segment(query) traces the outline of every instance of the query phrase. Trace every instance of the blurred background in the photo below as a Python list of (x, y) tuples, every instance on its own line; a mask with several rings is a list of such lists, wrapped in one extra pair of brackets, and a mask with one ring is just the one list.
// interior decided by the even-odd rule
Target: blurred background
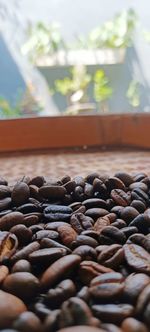
[(150, 73), (149, 68), (150, 48), (150, 34), (149, 5), (147, 1), (129, 0), (115, 0), (112, 5), (109, 0), (81, 0), (72, 1), (68, 0), (13, 0), (9, 1), (0, 0), (0, 119), (39, 116), (91, 114), (138, 112), (150, 112)]

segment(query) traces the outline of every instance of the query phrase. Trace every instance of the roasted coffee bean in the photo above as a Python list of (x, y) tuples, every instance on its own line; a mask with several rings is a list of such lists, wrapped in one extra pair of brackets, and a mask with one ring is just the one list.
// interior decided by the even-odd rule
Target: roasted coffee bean
[(93, 182), (93, 186), (94, 192), (98, 194), (97, 197), (102, 199), (106, 199), (108, 197), (108, 193), (106, 185), (104, 183), (101, 179), (95, 178)]
[(78, 186), (84, 187), (85, 183), (85, 181), (83, 177), (81, 176), (75, 176), (73, 180), (75, 181), (77, 187)]
[(93, 228), (93, 224), (94, 222), (92, 218), (88, 216), (86, 216), (82, 213), (75, 213), (71, 215), (70, 223), (74, 230), (79, 234), (83, 231), (88, 229), (92, 229)]
[(9, 231), (12, 227), (17, 225), (19, 224), (23, 224), (23, 221), (24, 217), (22, 213), (18, 212), (12, 212), (8, 214), (7, 214), (0, 218), (0, 230), (3, 231)]
[(122, 275), (118, 273), (113, 272), (111, 273), (106, 273), (95, 278), (91, 281), (91, 284), (89, 289), (91, 296), (95, 299), (99, 301), (106, 300), (118, 299), (123, 292), (124, 288), (124, 280)]
[(73, 212), (71, 208), (66, 206), (54, 205), (50, 205), (44, 209), (44, 214), (45, 218), (49, 220), (50, 221), (64, 221), (69, 220), (70, 217), (72, 212)]
[(0, 290), (0, 329), (3, 329), (11, 327), (13, 322), (19, 315), (20, 314), (26, 311), (27, 309), (25, 305), (20, 299), (13, 295)]
[(98, 232), (92, 229), (88, 229), (90, 230), (81, 231), (83, 232), (81, 234), (95, 239), (95, 240), (99, 241), (99, 236)]
[(32, 178), (29, 183), (29, 185), (34, 185), (40, 188), (41, 187), (42, 187), (45, 181), (44, 177), (42, 176), (35, 176), (37, 177)]
[(54, 221), (56, 222), (52, 222), (45, 224), (45, 227), (44, 228), (48, 230), (53, 230), (57, 231), (58, 229), (58, 227), (62, 226), (66, 226), (70, 227), (68, 226), (72, 227), (71, 226), (69, 223), (61, 221)]
[(124, 247), (124, 251), (125, 257), (127, 264), (134, 270), (132, 271), (142, 272), (147, 274), (150, 275), (150, 256), (147, 251), (140, 246), (135, 244), (125, 244)]
[(17, 206), (25, 204), (28, 200), (30, 195), (30, 191), (28, 185), (26, 183), (22, 182), (18, 183), (14, 186), (11, 197), (12, 199), (12, 203), (15, 205), (13, 206)]
[(24, 204), (18, 207), (17, 208), (16, 210), (24, 214), (35, 213), (40, 211), (40, 208), (36, 205), (32, 203), (27, 203), (25, 204)]
[(16, 251), (18, 246), (18, 241), (16, 236), (15, 235), (8, 232), (1, 232), (0, 230), (0, 263), (1, 263), (8, 260)]
[(31, 299), (38, 293), (39, 289), (39, 280), (32, 274), (28, 272), (18, 272), (11, 274), (6, 277), (3, 284), (3, 290), (12, 294), (22, 299), (27, 300)]
[(11, 196), (11, 191), (9, 187), (5, 185), (0, 185), (0, 199), (1, 199)]
[(85, 197), (89, 197), (89, 198), (93, 196), (93, 186), (91, 184), (87, 183), (85, 183), (84, 190)]
[(124, 234), (125, 234), (126, 238), (130, 237), (131, 235), (137, 233), (138, 231), (138, 229), (134, 226), (130, 226), (132, 227), (125, 227), (121, 229)]
[(134, 208), (130, 206), (128, 206), (121, 210), (120, 215), (121, 218), (128, 224), (135, 218), (139, 215), (139, 212)]
[(4, 179), (1, 175), (0, 177), (0, 185), (6, 185), (7, 187), (8, 183), (6, 179)]
[(21, 259), (25, 259), (28, 258), (29, 254), (40, 248), (40, 244), (36, 241), (33, 242), (26, 246), (21, 249), (14, 254), (11, 258), (11, 262), (14, 263), (19, 260)]
[(6, 197), (6, 198), (0, 200), (0, 211), (6, 210), (10, 208), (11, 206), (12, 201), (10, 197)]
[(61, 329), (57, 332), (106, 332), (106, 331), (100, 328), (97, 328), (92, 326), (90, 327), (86, 325), (85, 326), (83, 325), (79, 326), (81, 325), (79, 325), (75, 327), (65, 328)]
[(114, 244), (110, 246), (106, 248), (105, 247), (99, 255), (98, 257), (98, 261), (101, 265), (102, 264), (107, 267), (114, 268), (114, 269), (123, 263), (124, 259), (124, 251), (120, 244)]
[(129, 173), (123, 172), (117, 172), (115, 175), (115, 177), (119, 178), (125, 185), (126, 186), (128, 187), (132, 182), (133, 184), (134, 179), (133, 181), (133, 177), (128, 174)]
[(140, 200), (143, 202), (144, 202), (144, 204), (148, 205), (149, 201), (149, 197), (148, 196), (142, 189), (138, 188), (137, 188), (133, 190), (132, 189), (131, 196), (133, 200)]
[(42, 332), (42, 325), (40, 319), (33, 313), (28, 311), (19, 315), (19, 317), (15, 320), (13, 324), (13, 328), (21, 332), (29, 332), (27, 331), (34, 332)]
[(59, 327), (58, 326), (60, 311), (59, 309), (55, 309), (57, 310), (53, 310), (46, 318), (44, 322), (44, 332), (54, 331), (58, 330)]
[(66, 253), (71, 253), (71, 252), (70, 248), (67, 247), (61, 244), (60, 243), (48, 238), (45, 238), (41, 240), (40, 244), (41, 248), (61, 248), (66, 250)]
[(129, 237), (129, 241), (128, 241), (129, 243), (132, 242), (141, 246), (150, 254), (150, 239), (149, 239), (145, 236), (142, 234), (134, 234)]
[(0, 268), (0, 285), (1, 285), (9, 273), (9, 270), (7, 266), (3, 265), (1, 265)]
[(141, 322), (138, 320), (134, 318), (130, 317), (131, 318), (126, 318), (123, 322), (121, 326), (121, 327), (123, 331), (124, 332), (148, 332), (148, 330), (146, 326)]
[(105, 227), (110, 225), (110, 221), (108, 217), (106, 216), (102, 217), (101, 217), (97, 219), (94, 225), (94, 230), (98, 232), (98, 233), (102, 233), (101, 232)]
[(93, 261), (82, 261), (80, 264), (79, 271), (79, 275), (80, 279), (85, 285), (89, 285), (92, 279), (98, 276), (103, 273), (112, 272), (112, 269), (106, 267)]
[(73, 272), (75, 268), (79, 265), (81, 258), (77, 255), (68, 255), (68, 256), (60, 258), (49, 267), (43, 274), (41, 280), (41, 284), (43, 288), (48, 288), (52, 286), (62, 279), (65, 276), (69, 274), (69, 272)]
[(121, 215), (121, 211), (125, 208), (123, 206), (117, 205), (115, 206), (111, 209), (111, 213), (115, 213), (116, 214), (119, 219)]
[(104, 323), (102, 325), (101, 323), (101, 328), (102, 328), (107, 332), (123, 332), (122, 329), (121, 329), (117, 326), (113, 324), (109, 323), (110, 324)]
[(17, 238), (19, 243), (19, 247), (21, 245), (25, 245), (29, 243), (31, 241), (32, 237), (32, 231), (24, 225), (20, 224), (19, 224), (15, 226), (10, 229), (10, 232), (16, 235)]
[(111, 190), (116, 189), (120, 189), (125, 191), (126, 189), (125, 185), (119, 178), (115, 177), (109, 177), (109, 178), (106, 182), (106, 184), (105, 182), (108, 191), (111, 192)]
[(59, 233), (55, 231), (49, 230), (43, 230), (36, 232), (33, 236), (33, 238), (32, 236), (33, 241), (40, 241), (44, 238), (48, 238), (56, 240), (59, 238)]
[(70, 247), (73, 241), (75, 241), (77, 237), (77, 233), (76, 232), (72, 227), (68, 226), (59, 226), (58, 228), (58, 232), (62, 243), (66, 246)]
[(129, 190), (140, 189), (144, 191), (144, 192), (148, 192), (148, 188), (146, 184), (142, 182), (136, 182), (132, 183), (129, 187)]
[(113, 189), (110, 194), (111, 197), (117, 205), (119, 205), (125, 207), (130, 204), (130, 200), (131, 200), (129, 195), (122, 190), (120, 189)]
[(13, 265), (13, 266), (11, 270), (11, 273), (22, 272), (31, 272), (31, 265), (29, 261), (23, 259), (18, 261)]
[(110, 225), (116, 227), (119, 229), (125, 228), (127, 224), (126, 223), (124, 220), (120, 219), (115, 219), (117, 220)]
[(122, 230), (120, 230), (117, 228), (113, 226), (106, 226), (106, 227), (102, 229), (101, 234), (102, 235), (109, 237), (113, 240), (114, 243), (117, 243), (122, 244), (126, 242), (126, 237)]
[(139, 295), (137, 302), (136, 309), (136, 314), (138, 315), (142, 315), (144, 312), (146, 308), (146, 307), (150, 302), (150, 284), (148, 284), (142, 291)]
[(145, 234), (146, 233), (147, 233), (150, 226), (150, 216), (149, 216), (145, 214), (141, 214), (139, 215), (134, 219), (130, 222), (129, 226), (133, 226), (137, 227), (139, 231)]
[(133, 273), (127, 277), (125, 281), (124, 294), (125, 298), (130, 302), (131, 302), (135, 303), (139, 295), (142, 291), (150, 282), (150, 278), (146, 274), (142, 273)]
[(83, 235), (78, 235), (76, 238), (76, 240), (72, 242), (71, 248), (73, 249), (79, 246), (84, 245), (88, 245), (94, 248), (98, 246), (98, 242), (93, 238), (89, 236)]
[(100, 217), (102, 217), (108, 214), (108, 211), (106, 209), (100, 208), (90, 208), (92, 209), (88, 209), (85, 213), (85, 215), (90, 217), (94, 219), (95, 220)]
[(67, 193), (66, 188), (65, 190), (64, 186), (51, 185), (45, 185), (39, 188), (39, 193), (43, 198), (51, 200), (51, 199), (55, 200), (56, 199), (62, 199)]
[(88, 303), (90, 299), (90, 297), (89, 288), (87, 286), (83, 286), (80, 290), (76, 295), (76, 296), (80, 298), (86, 302)]
[(65, 301), (71, 297), (75, 296), (76, 292), (76, 288), (74, 283), (70, 279), (66, 279), (59, 283), (54, 289), (50, 289), (47, 293), (46, 298), (46, 302), (52, 309), (57, 308)]
[(143, 213), (146, 209), (146, 205), (144, 204), (145, 203), (139, 200), (133, 200), (130, 205), (131, 206), (135, 208), (139, 213)]
[(96, 208), (94, 207), (99, 208), (107, 209), (107, 203), (105, 202), (106, 201), (98, 198), (89, 198), (91, 199), (87, 199), (81, 203), (87, 208), (85, 209)]
[(78, 247), (71, 253), (79, 255), (84, 260), (88, 260), (93, 259), (91, 260), (96, 260), (97, 255), (96, 250), (93, 250), (95, 249), (87, 245), (83, 245)]
[(32, 265), (33, 264), (45, 264), (49, 266), (50, 264), (54, 262), (58, 259), (66, 255), (66, 250), (61, 248), (46, 248), (44, 249), (40, 249), (31, 253), (28, 258)]
[(103, 322), (107, 322), (116, 324), (120, 324), (124, 319), (133, 315), (134, 310), (133, 306), (132, 306), (128, 304), (105, 304), (101, 305), (97, 304), (92, 306), (92, 309), (96, 317), (102, 319)]

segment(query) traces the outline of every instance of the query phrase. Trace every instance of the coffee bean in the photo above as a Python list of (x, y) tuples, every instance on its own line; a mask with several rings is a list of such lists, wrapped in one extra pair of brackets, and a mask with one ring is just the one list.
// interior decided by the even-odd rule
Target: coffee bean
[(59, 319), (60, 311), (61, 310), (57, 309), (52, 311), (51, 312), (50, 314), (46, 316), (46, 318), (44, 322), (44, 332), (54, 331), (58, 330), (59, 326), (58, 328), (58, 323)]
[(125, 297), (127, 300), (128, 301), (135, 303), (137, 299), (137, 298), (144, 288), (149, 284), (150, 280), (150, 279), (147, 274), (141, 273), (136, 273), (138, 274), (133, 273), (126, 278), (125, 282), (124, 293)]
[(0, 268), (0, 285), (1, 285), (9, 273), (8, 267), (4, 266), (6, 265), (1, 265)]
[(41, 280), (41, 284), (43, 288), (47, 288), (50, 287), (55, 284), (70, 272), (73, 272), (75, 268), (79, 265), (81, 259), (80, 258), (78, 255), (68, 255), (70, 256), (63, 257), (59, 259), (50, 266), (43, 274)]
[(129, 243), (132, 242), (141, 246), (150, 254), (150, 239), (149, 239), (145, 236), (142, 234), (134, 234), (129, 237), (129, 241), (128, 241)]
[(123, 322), (121, 326), (121, 327), (123, 330), (123, 332), (148, 332), (148, 330), (146, 326), (141, 322), (140, 321), (135, 319), (136, 318), (129, 317), (131, 318), (126, 318)]
[(10, 232), (16, 235), (17, 238), (19, 243), (19, 247), (21, 245), (25, 245), (29, 243), (31, 241), (32, 237), (32, 231), (24, 225), (20, 224), (19, 224), (15, 226), (10, 229)]
[(6, 210), (10, 208), (11, 206), (12, 201), (10, 197), (7, 197), (0, 200), (0, 211)]
[(2, 231), (11, 230), (9, 229), (16, 225), (24, 223), (23, 222), (23, 214), (19, 212), (12, 212), (10, 213), (5, 215), (1, 218), (0, 219), (0, 230)]
[(127, 186), (131, 185), (131, 182), (132, 184), (134, 180), (132, 179), (134, 178), (127, 173), (125, 172), (117, 172), (115, 175), (115, 177), (119, 178), (125, 185), (125, 186), (129, 187)]
[(110, 178), (106, 181), (106, 185), (109, 192), (111, 192), (111, 190), (116, 189), (120, 189), (125, 191), (126, 190), (125, 183), (124, 185), (123, 181), (116, 177), (108, 177)]
[(18, 252), (11, 257), (11, 262), (14, 263), (19, 260), (21, 259), (25, 259), (28, 258), (29, 254), (39, 249), (40, 245), (36, 240), (35, 242), (33, 242), (19, 250)]
[(110, 225), (110, 221), (108, 217), (106, 216), (102, 217), (101, 217), (97, 219), (94, 225), (94, 230), (98, 232), (98, 233), (102, 233), (100, 232), (104, 229), (103, 228)]
[(111, 197), (117, 205), (119, 205), (125, 207), (128, 205), (129, 205), (130, 201), (130, 196), (122, 190), (120, 189), (113, 189), (110, 194)]
[(106, 248), (105, 247), (99, 255), (98, 258), (98, 262), (102, 264), (107, 267), (114, 268), (118, 267), (119, 265), (123, 263), (124, 259), (124, 253), (123, 248), (119, 245), (117, 243)]
[(150, 216), (149, 216), (145, 214), (141, 214), (139, 215), (130, 222), (129, 226), (134, 226), (138, 228), (138, 230), (142, 232), (147, 233), (150, 226)]
[(41, 248), (61, 248), (66, 250), (66, 253), (71, 253), (71, 252), (70, 248), (67, 247), (51, 239), (47, 238), (43, 238), (40, 243)]
[(82, 245), (88, 245), (94, 248), (97, 246), (98, 246), (98, 242), (93, 238), (89, 236), (83, 235), (78, 235), (76, 238), (76, 240), (72, 242), (72, 246), (70, 247), (75, 248)]
[(139, 213), (135, 208), (128, 206), (130, 207), (125, 207), (125, 208), (121, 210), (120, 215), (121, 218), (128, 224), (135, 218), (139, 215)]
[(124, 284), (122, 275), (118, 273), (112, 273), (114, 272), (110, 273), (106, 273), (95, 278), (91, 281), (91, 284), (89, 289), (91, 296), (95, 299), (99, 301), (106, 300), (118, 299), (123, 292), (124, 288)]
[(45, 264), (49, 266), (49, 264), (54, 262), (61, 257), (65, 256), (66, 252), (66, 250), (61, 248), (44, 248), (46, 249), (42, 249), (32, 252), (31, 255), (30, 253), (28, 258), (32, 265), (33, 264)]
[(53, 200), (58, 199), (62, 199), (65, 195), (67, 193), (66, 189), (62, 186), (46, 185), (39, 188), (39, 193), (42, 197), (50, 200), (53, 199)]
[(139, 213), (143, 213), (146, 209), (146, 205), (144, 204), (145, 203), (139, 200), (133, 200), (130, 205), (131, 206), (135, 208)]
[(12, 203), (16, 206), (22, 205), (26, 203), (28, 201), (30, 194), (30, 192), (29, 188), (27, 184), (23, 182), (19, 182), (21, 183), (16, 184), (13, 189), (11, 197), (12, 199)]
[(70, 221), (71, 226), (73, 227), (75, 231), (79, 234), (83, 231), (88, 229), (92, 229), (93, 228), (93, 224), (94, 222), (92, 218), (88, 216), (86, 216), (82, 213), (75, 213), (73, 214), (72, 215)]
[(97, 304), (99, 305), (93, 305), (92, 308), (93, 311), (96, 316), (96, 317), (101, 319), (105, 322), (108, 322), (116, 324), (120, 324), (124, 319), (133, 315), (134, 308), (131, 305), (127, 304), (105, 304), (101, 305)]
[(7, 276), (4, 281), (3, 286), (3, 290), (12, 294), (22, 299), (27, 300), (32, 299), (37, 293), (39, 289), (39, 282), (37, 278), (32, 274), (28, 272), (17, 272)]
[(0, 263), (4, 262), (4, 261), (9, 259), (16, 251), (18, 246), (18, 241), (15, 235), (8, 232), (1, 232), (0, 230)]
[(42, 327), (40, 319), (33, 313), (28, 311), (19, 315), (19, 317), (14, 321), (13, 326), (13, 327), (21, 332), (29, 332), (27, 331), (34, 332), (42, 332)]
[(92, 326), (90, 327), (86, 325), (85, 326), (83, 325), (79, 326), (81, 325), (79, 325), (75, 327), (65, 328), (61, 329), (57, 332), (106, 332), (106, 331), (100, 328), (97, 328)]
[(13, 321), (18, 317), (18, 315), (26, 311), (27, 310), (25, 305), (20, 299), (13, 295), (0, 290), (0, 329), (8, 328), (12, 326)]
[(58, 232), (62, 243), (66, 246), (70, 247), (73, 241), (75, 241), (77, 237), (77, 233), (76, 232), (72, 227), (68, 226), (61, 226), (59, 227), (58, 228)]
[(41, 187), (42, 187), (45, 181), (44, 177), (42, 176), (35, 176), (37, 177), (32, 178), (29, 183), (29, 185), (34, 185), (40, 188)]
[(143, 314), (145, 310), (147, 305), (150, 301), (150, 284), (148, 284), (142, 291), (139, 295), (137, 302), (136, 309), (136, 314), (141, 315)]
[(11, 270), (11, 273), (22, 272), (31, 272), (31, 265), (29, 261), (22, 259), (18, 261), (13, 265), (13, 266)]
[(76, 293), (76, 288), (74, 283), (69, 279), (65, 279), (67, 280), (64, 280), (57, 285), (56, 288), (52, 289), (50, 289), (47, 293), (46, 299), (46, 303), (48, 303), (48, 304), (52, 309), (57, 308), (65, 301), (71, 297), (73, 297)]
[(135, 244), (125, 244), (124, 247), (125, 258), (127, 262), (127, 263), (134, 271), (146, 273), (149, 275), (150, 275), (150, 257), (147, 251), (140, 246)]
[(85, 213), (85, 215), (90, 217), (94, 219), (95, 220), (100, 217), (102, 217), (108, 214), (108, 211), (106, 209), (100, 208), (90, 208), (92, 209), (88, 209)]
[(48, 238), (56, 240), (60, 237), (59, 236), (58, 232), (50, 230), (41, 230), (39, 231), (34, 234), (32, 239), (34, 240), (32, 241), (40, 241), (44, 238)]
[(87, 208), (85, 209), (96, 208), (94, 207), (99, 208), (107, 209), (107, 203), (105, 202), (106, 201), (98, 198), (91, 198), (89, 199), (88, 199), (82, 202), (82, 204)]
[(93, 261), (82, 261), (80, 264), (79, 273), (80, 279), (85, 285), (89, 285), (92, 279), (98, 276), (103, 273), (112, 272), (112, 269), (106, 267)]
[(72, 210), (70, 207), (57, 205), (49, 205), (49, 206), (45, 208), (44, 213), (45, 218), (51, 221), (64, 221), (69, 220), (70, 216), (71, 216)]
[(11, 196), (11, 191), (9, 187), (5, 185), (0, 185), (0, 199), (1, 199)]
[(81, 256), (81, 257), (83, 260), (87, 260), (91, 259), (96, 260), (97, 255), (96, 250), (95, 250), (91, 247), (87, 245), (82, 245), (78, 247), (71, 253)]

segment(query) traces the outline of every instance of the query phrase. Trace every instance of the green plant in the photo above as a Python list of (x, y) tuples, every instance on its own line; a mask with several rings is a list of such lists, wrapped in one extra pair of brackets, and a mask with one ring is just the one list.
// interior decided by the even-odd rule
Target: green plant
[(1, 96), (0, 99), (0, 118), (9, 118), (20, 117), (21, 115), (21, 111), (19, 105), (17, 105), (13, 107), (10, 104), (6, 99)]
[(95, 74), (93, 79), (94, 83), (94, 98), (99, 105), (101, 110), (103, 111), (107, 110), (107, 100), (110, 99), (113, 93), (113, 91), (109, 84), (109, 80), (105, 74), (106, 73), (102, 70), (97, 70)]
[[(85, 100), (87, 98), (86, 93), (87, 88), (91, 80), (91, 75), (88, 74), (85, 66), (74, 66), (70, 71), (71, 77), (65, 77), (64, 79), (55, 81), (55, 90), (68, 98), (67, 99), (68, 104), (70, 104), (74, 102), (74, 99), (77, 101)], [(75, 96), (76, 93), (76, 98), (74, 98)]]
[(45, 55), (51, 55), (55, 53), (60, 49), (62, 48), (66, 48), (66, 46), (60, 32), (60, 28), (59, 24), (55, 23), (50, 24), (52, 25), (47, 25), (41, 22), (39, 22), (34, 26), (29, 26), (27, 32), (28, 41), (22, 46), (21, 50), (24, 55), (28, 54), (30, 58), (33, 62), (40, 56)]
[(130, 105), (135, 108), (139, 106), (140, 104), (140, 95), (139, 86), (139, 82), (138, 82), (134, 80), (132, 80), (129, 85), (126, 95), (126, 96), (128, 99)]

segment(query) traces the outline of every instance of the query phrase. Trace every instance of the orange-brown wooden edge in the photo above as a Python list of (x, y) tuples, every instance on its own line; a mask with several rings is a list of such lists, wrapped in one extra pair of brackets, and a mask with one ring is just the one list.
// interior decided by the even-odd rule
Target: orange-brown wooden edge
[(150, 148), (150, 115), (146, 114), (126, 114), (122, 115), (100, 115), (78, 116), (45, 117), (31, 118), (22, 119), (2, 120), (0, 122), (0, 152), (27, 150), (39, 149), (58, 148), (84, 146), (84, 145), (91, 146), (132, 146), (144, 148)]

